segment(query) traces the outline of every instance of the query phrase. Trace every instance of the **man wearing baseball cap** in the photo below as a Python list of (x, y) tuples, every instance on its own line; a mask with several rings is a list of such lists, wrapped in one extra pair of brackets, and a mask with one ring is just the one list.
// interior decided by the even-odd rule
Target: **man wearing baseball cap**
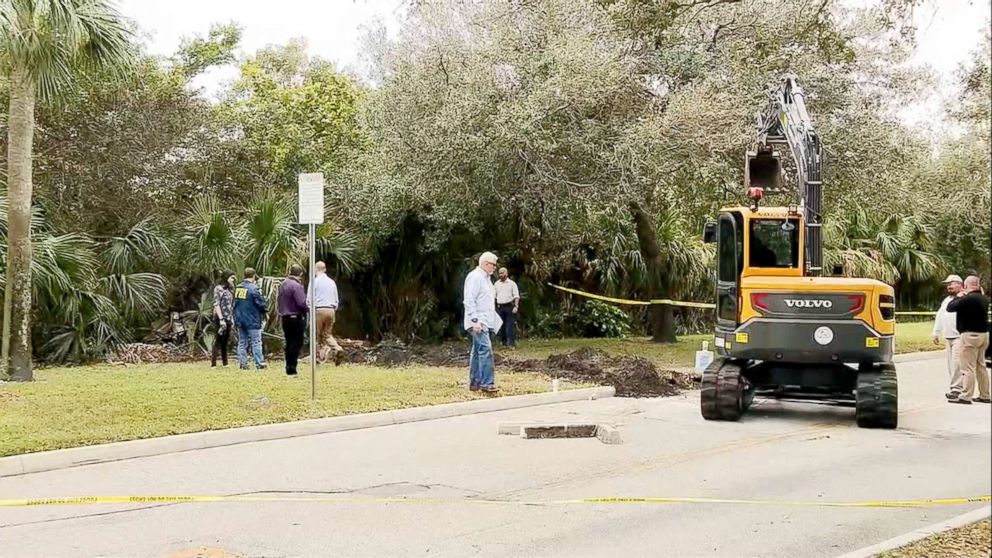
[(934, 344), (945, 343), (946, 363), (950, 386), (949, 394), (964, 388), (960, 369), (958, 340), (960, 336), (956, 326), (956, 314), (947, 310), (948, 304), (955, 299), (962, 289), (963, 281), (959, 275), (951, 274), (943, 282), (948, 294), (942, 302), (935, 318), (932, 335)]
[(494, 383), (494, 358), (490, 332), (499, 332), (503, 322), (496, 311), (494, 287), (490, 278), (497, 266), (497, 256), (490, 252), (485, 252), (479, 258), (478, 267), (468, 274), (464, 282), (463, 303), (465, 308), (463, 325), (472, 338), (472, 344), (470, 358), (470, 375), (469, 384), (470, 390), (491, 393), (498, 391)]

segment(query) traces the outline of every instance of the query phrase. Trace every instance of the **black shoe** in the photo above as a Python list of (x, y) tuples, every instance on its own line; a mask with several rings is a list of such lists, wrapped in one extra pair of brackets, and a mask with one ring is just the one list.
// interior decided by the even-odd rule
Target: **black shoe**
[(960, 404), (971, 405), (973, 401), (959, 398), (955, 398), (953, 399), (949, 399), (948, 402), (951, 403)]
[(263, 370), (267, 368), (267, 365), (263, 364), (263, 365), (258, 366), (257, 365), (256, 370)]
[(469, 386), (470, 391), (478, 391), (481, 389), (480, 386), (473, 384)]
[(980, 403), (992, 404), (992, 399), (988, 398), (977, 398), (973, 401)]

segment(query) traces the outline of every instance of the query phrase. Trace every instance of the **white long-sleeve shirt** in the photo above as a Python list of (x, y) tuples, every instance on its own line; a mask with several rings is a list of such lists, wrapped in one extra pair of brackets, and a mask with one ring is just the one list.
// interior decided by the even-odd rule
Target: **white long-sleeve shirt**
[(336, 283), (325, 273), (316, 273), (312, 282), (308, 296), (308, 300), (315, 295), (314, 308), (337, 308), (339, 304), (339, 298)]
[(960, 335), (957, 329), (956, 318), (956, 312), (947, 312), (947, 307), (950, 302), (956, 298), (953, 296), (947, 296), (942, 302), (935, 318), (932, 336), (948, 339), (957, 339)]
[(495, 291), (488, 274), (478, 267), (468, 274), (464, 282), (463, 301), (465, 309), (463, 325), (466, 330), (472, 329), (474, 319), (482, 326), (483, 330), (499, 331), (502, 325), (502, 320), (496, 312), (495, 305)]

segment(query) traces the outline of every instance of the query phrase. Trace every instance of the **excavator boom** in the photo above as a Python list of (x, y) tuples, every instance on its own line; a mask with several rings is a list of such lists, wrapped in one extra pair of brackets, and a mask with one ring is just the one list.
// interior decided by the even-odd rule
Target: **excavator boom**
[(768, 106), (764, 113), (758, 115), (758, 136), (755, 150), (748, 152), (745, 167), (745, 180), (748, 187), (758, 187), (770, 193), (784, 192), (780, 155), (774, 149), (780, 146), (788, 146), (796, 167), (800, 209), (804, 215), (806, 231), (806, 275), (817, 276), (822, 275), (823, 265), (822, 211), (822, 146), (806, 107), (803, 88), (794, 74), (784, 76), (779, 86), (770, 93)]

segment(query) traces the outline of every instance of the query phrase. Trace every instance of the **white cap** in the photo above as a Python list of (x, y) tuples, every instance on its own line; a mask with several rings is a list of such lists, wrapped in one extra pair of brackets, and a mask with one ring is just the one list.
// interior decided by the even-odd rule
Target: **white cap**
[(954, 274), (950, 274), (942, 283), (944, 284), (948, 284), (954, 282), (956, 282), (963, 283), (963, 282), (962, 278), (958, 275)]
[(489, 262), (495, 264), (496, 264), (498, 260), (497, 256), (491, 252), (486, 251), (482, 254), (479, 259), (479, 263), (480, 267), (483, 263)]

